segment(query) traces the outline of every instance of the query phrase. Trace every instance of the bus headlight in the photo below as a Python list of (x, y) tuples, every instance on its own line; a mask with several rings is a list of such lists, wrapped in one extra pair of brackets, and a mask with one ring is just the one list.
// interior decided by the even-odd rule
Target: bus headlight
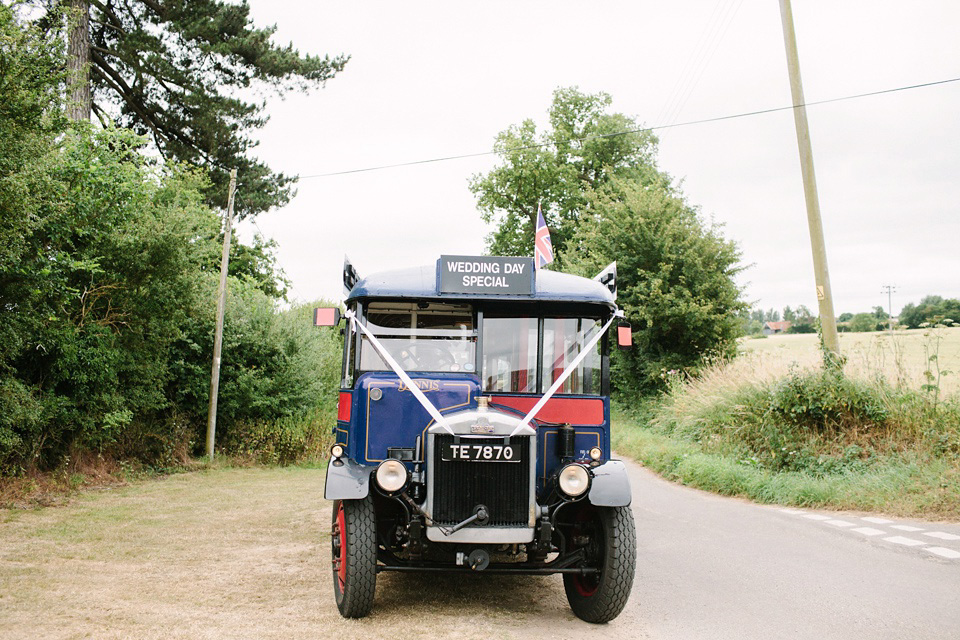
[(341, 458), (344, 454), (344, 447), (339, 444), (334, 444), (331, 448), (331, 454), (332, 458), (337, 459)]
[(589, 487), (590, 483), (590, 478), (589, 473), (585, 467), (579, 464), (569, 464), (562, 469), (559, 475), (558, 482), (560, 490), (566, 495), (572, 498), (579, 497), (585, 493)]
[(592, 447), (589, 452), (589, 456), (593, 461), (597, 462), (601, 459), (602, 455), (602, 450), (598, 447)]
[(382, 462), (378, 467), (375, 474), (375, 478), (378, 486), (384, 491), (388, 493), (397, 493), (406, 485), (408, 478), (407, 468), (399, 461), (394, 459), (389, 459)]

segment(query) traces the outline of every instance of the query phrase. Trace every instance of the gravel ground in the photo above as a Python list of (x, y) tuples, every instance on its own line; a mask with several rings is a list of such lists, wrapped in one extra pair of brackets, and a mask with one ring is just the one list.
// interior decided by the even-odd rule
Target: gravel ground
[(589, 625), (575, 618), (567, 607), (560, 577), (399, 575), (380, 574), (374, 612), (364, 620), (343, 621), (335, 608), (329, 566), (329, 503), (322, 499), (323, 470), (305, 469), (237, 469), (178, 475), (121, 488), (83, 494), (65, 507), (0, 512), (0, 632), (4, 638), (263, 638), (370, 637), (543, 638), (639, 636), (627, 614), (605, 626)]

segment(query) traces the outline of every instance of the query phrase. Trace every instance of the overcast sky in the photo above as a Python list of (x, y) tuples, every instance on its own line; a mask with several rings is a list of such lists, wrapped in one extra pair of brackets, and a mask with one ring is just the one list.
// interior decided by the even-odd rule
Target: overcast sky
[[(279, 243), (279, 261), (293, 283), (293, 299), (340, 298), (342, 255), (348, 254), (362, 276), (384, 269), (433, 263), (440, 254), (481, 254), (488, 229), (480, 220), (467, 178), (495, 167), (496, 157), (489, 156), (327, 177), (306, 176), (491, 150), (496, 133), (529, 117), (543, 124), (554, 88), (572, 86), (613, 95), (613, 109), (655, 126), (791, 105), (778, 1), (770, 0), (593, 1), (430, 2), (249, 0), (257, 25), (277, 24), (275, 40), (313, 54), (351, 54), (345, 70), (322, 89), (269, 101), (270, 122), (260, 133), (257, 154), (275, 169), (303, 176), (291, 204), (239, 227), (243, 239), (259, 230)], [(836, 313), (888, 304), (880, 286), (895, 284), (894, 310), (929, 293), (960, 298), (960, 86), (960, 82), (807, 108)], [(747, 269), (739, 279), (747, 300), (765, 308), (817, 304), (793, 116), (785, 111), (753, 117), (660, 130), (659, 166), (682, 182), (685, 196), (740, 246)], [(810, 102), (960, 77), (960, 4), (955, 1), (795, 0), (793, 8), (806, 101)]]

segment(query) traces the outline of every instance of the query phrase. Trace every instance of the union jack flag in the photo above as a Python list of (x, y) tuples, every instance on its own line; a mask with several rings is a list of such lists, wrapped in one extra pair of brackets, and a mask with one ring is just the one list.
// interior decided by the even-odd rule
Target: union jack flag
[(535, 266), (538, 270), (550, 263), (554, 260), (551, 240), (549, 230), (544, 219), (540, 205), (538, 203), (538, 216), (535, 234), (535, 244), (534, 248)]

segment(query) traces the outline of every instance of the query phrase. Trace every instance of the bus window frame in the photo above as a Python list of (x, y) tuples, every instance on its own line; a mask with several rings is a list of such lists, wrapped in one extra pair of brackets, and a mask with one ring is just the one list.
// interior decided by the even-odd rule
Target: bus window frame
[[(475, 364), (474, 371), (460, 373), (473, 375), (478, 378), (482, 394), (505, 393), (528, 396), (539, 396), (545, 393), (544, 383), (545, 379), (543, 363), (545, 320), (569, 318), (592, 319), (602, 322), (611, 315), (609, 309), (598, 305), (539, 301), (535, 303), (464, 298), (374, 298), (364, 302), (412, 302), (466, 303), (472, 306), (474, 325)], [(537, 319), (536, 389), (530, 392), (505, 391), (501, 392), (485, 391), (483, 382), (484, 348), (484, 320), (488, 314), (504, 317), (527, 317)], [(600, 389), (591, 393), (560, 394), (574, 396), (610, 397), (610, 343), (609, 332), (605, 332), (600, 342)], [(384, 372), (380, 370), (367, 371), (360, 369), (362, 341), (357, 330), (346, 336), (352, 340), (352, 379), (349, 370), (344, 372), (343, 388), (352, 388), (363, 374)], [(359, 300), (355, 302), (357, 320), (366, 324), (368, 305)], [(418, 375), (444, 372), (416, 371)], [(344, 362), (348, 348), (345, 344)]]
[[(480, 380), (481, 393), (507, 393), (530, 396), (538, 396), (546, 392), (543, 362), (545, 323), (545, 319), (591, 319), (602, 322), (610, 316), (610, 310), (596, 305), (556, 302), (516, 303), (489, 301), (476, 301), (478, 312), (504, 317), (528, 317), (537, 319), (536, 388), (531, 392), (521, 392), (511, 391), (497, 392), (484, 390), (484, 370), (485, 354), (481, 349), (484, 330), (483, 324), (478, 321), (478, 350), (477, 355), (478, 369), (477, 374)], [(573, 396), (609, 397), (610, 391), (609, 332), (605, 332), (600, 343), (600, 374), (599, 389), (591, 393), (564, 393), (559, 395)]]

